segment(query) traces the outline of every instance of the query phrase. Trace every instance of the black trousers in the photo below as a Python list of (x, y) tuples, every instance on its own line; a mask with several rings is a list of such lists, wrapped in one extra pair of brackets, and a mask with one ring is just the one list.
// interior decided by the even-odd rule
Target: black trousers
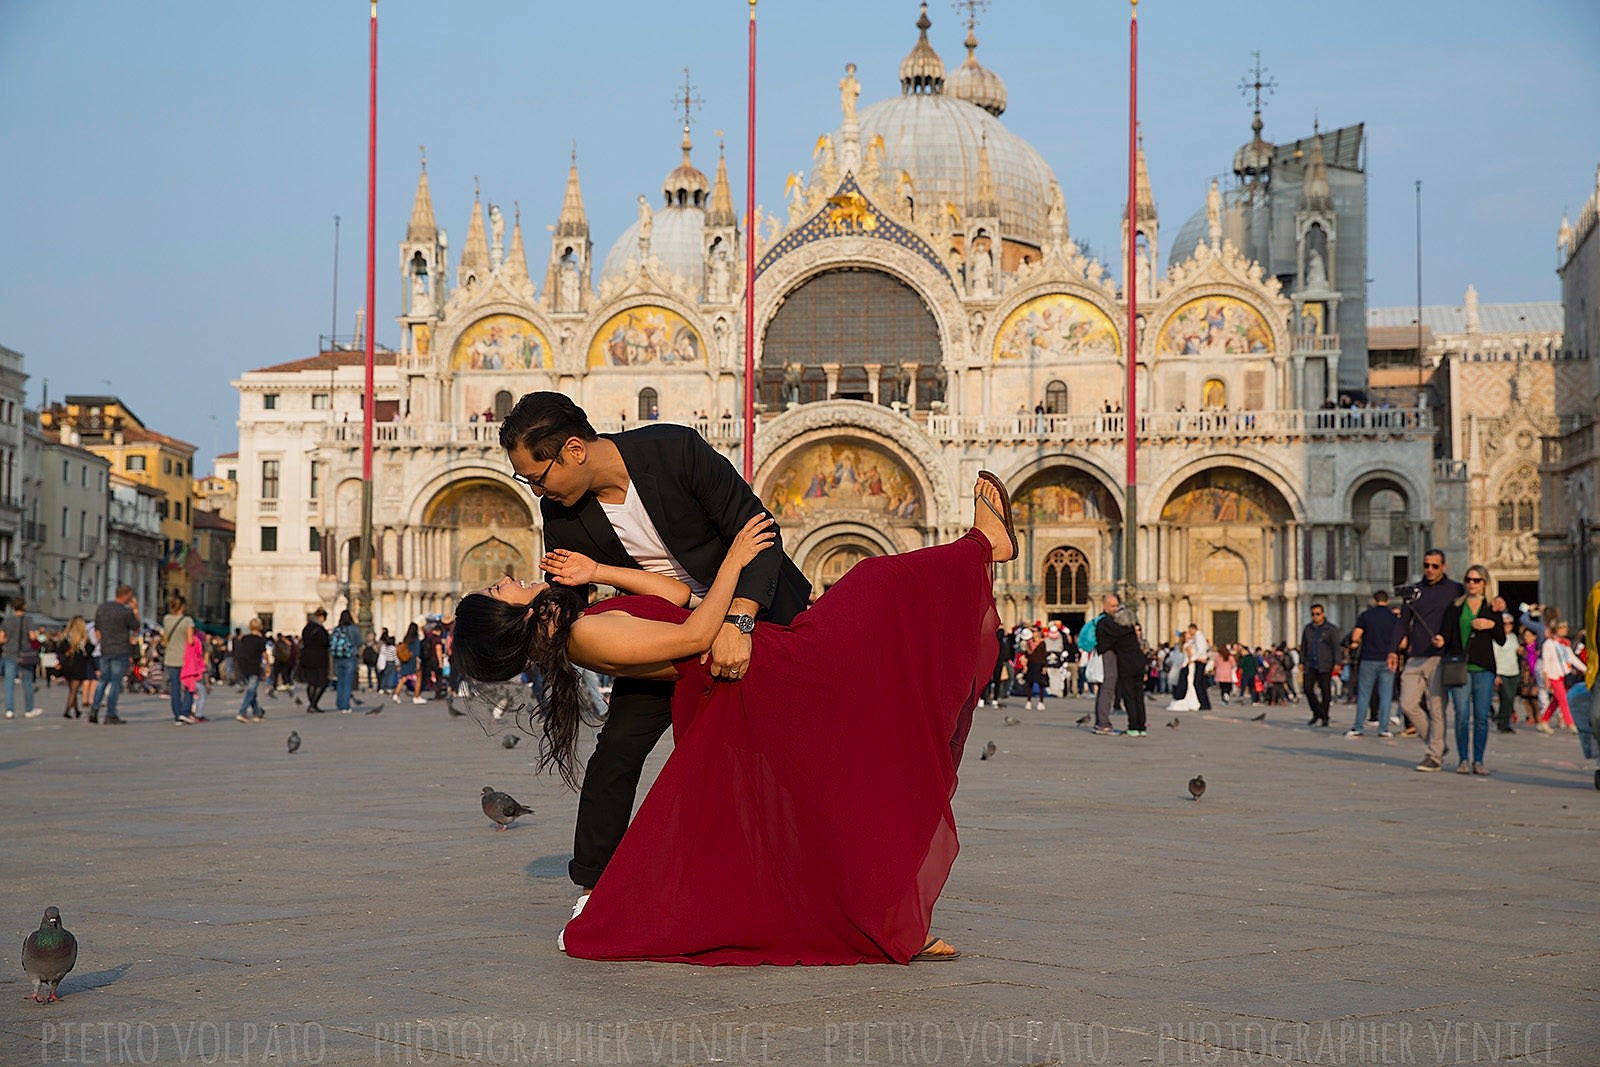
[(574, 857), (569, 865), (569, 876), (581, 887), (592, 888), (609, 862), (630, 822), (644, 761), (671, 723), (672, 682), (619, 678), (614, 680), (609, 710), (584, 774), (580, 795), (574, 841)]
[(1329, 708), (1331, 701), (1331, 669), (1327, 671), (1316, 671), (1307, 667), (1304, 672), (1304, 686), (1306, 698), (1313, 719), (1327, 723), (1329, 718)]
[(1130, 664), (1118, 661), (1117, 689), (1127, 716), (1127, 730), (1147, 730), (1144, 682), (1144, 671), (1140, 665)]

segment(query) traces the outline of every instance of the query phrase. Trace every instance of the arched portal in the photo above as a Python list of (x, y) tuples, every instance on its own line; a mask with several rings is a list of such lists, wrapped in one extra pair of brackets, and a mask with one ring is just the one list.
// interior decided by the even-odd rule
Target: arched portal
[(1285, 585), (1292, 573), (1289, 526), (1293, 512), (1280, 492), (1253, 471), (1217, 466), (1198, 472), (1180, 483), (1161, 508), (1158, 541), (1162, 558), (1160, 566), (1172, 592), (1170, 616), (1159, 623), (1163, 631), (1195, 624), (1209, 635), (1233, 635), (1251, 645), (1291, 639)]
[(528, 496), (488, 478), (466, 478), (443, 489), (425, 507), (420, 525), (411, 529), (407, 578), (450, 581), (456, 590), (480, 588), (507, 574), (517, 577), (531, 577), (539, 546)]
[(1020, 562), (1008, 570), (998, 593), (1014, 598), (1026, 618), (1054, 617), (1075, 620), (1095, 612), (1086, 610), (1098, 594), (1109, 590), (1109, 584), (1091, 588), (1091, 578), (1105, 584), (1116, 574), (1115, 559), (1120, 543), (1121, 511), (1114, 497), (1097, 476), (1062, 462), (1035, 472), (1013, 492), (1014, 511), (1024, 551)]

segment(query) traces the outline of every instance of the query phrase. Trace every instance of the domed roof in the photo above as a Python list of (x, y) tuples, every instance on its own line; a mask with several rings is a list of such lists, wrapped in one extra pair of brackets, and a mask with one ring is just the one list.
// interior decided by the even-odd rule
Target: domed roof
[(882, 136), (890, 175), (903, 169), (913, 177), (917, 202), (939, 209), (948, 201), (964, 216), (979, 191), (979, 155), (986, 142), (991, 174), (999, 203), (1003, 237), (1042, 247), (1047, 231), (1046, 218), (1054, 176), (1050, 167), (1031, 145), (1007, 129), (995, 116), (971, 103), (940, 93), (922, 94), (910, 93), (870, 105), (859, 113), (861, 143), (870, 144), (876, 136)]
[[(901, 95), (866, 106), (858, 115), (860, 143), (865, 147), (882, 136), (890, 175), (904, 169), (913, 179), (917, 201), (940, 211), (949, 202), (965, 217), (979, 194), (980, 152), (986, 147), (1004, 238), (1041, 247), (1047, 234), (1047, 212), (1055, 177), (1049, 166), (1032, 146), (1006, 128), (996, 116), (1005, 108), (1005, 89), (999, 78), (979, 65), (971, 53), (977, 42), (969, 29), (969, 57), (956, 77), (946, 82), (943, 64), (926, 39), (931, 25), (924, 2), (917, 24), (920, 38), (900, 66)], [(834, 133), (835, 144), (845, 135), (842, 129)]]
[(1268, 173), (1271, 167), (1274, 146), (1262, 138), (1261, 132), (1264, 127), (1258, 110), (1252, 122), (1253, 140), (1239, 148), (1234, 157), (1233, 170), (1238, 177), (1253, 177)]
[(928, 40), (927, 33), (932, 24), (927, 14), (927, 5), (925, 1), (921, 6), (921, 13), (916, 24), (920, 32), (919, 40), (901, 63), (899, 72), (904, 91), (908, 93), (939, 92), (946, 76), (943, 62)]
[(975, 53), (978, 41), (969, 22), (969, 32), (965, 42), (967, 57), (956, 72), (946, 77), (944, 91), (950, 96), (967, 101), (997, 117), (1006, 110), (1007, 94), (1004, 83), (1000, 76), (982, 65), (976, 59)]
[[(659, 258), (664, 268), (698, 286), (704, 269), (704, 242), (705, 212), (702, 207), (690, 206), (685, 207), (673, 206), (654, 210), (649, 255)], [(604, 259), (600, 275), (601, 284), (615, 276), (625, 276), (628, 261), (640, 261), (639, 223), (636, 219), (622, 234), (611, 247)]]
[[(678, 166), (668, 173), (662, 184), (663, 206), (653, 212), (649, 254), (659, 259), (664, 268), (698, 287), (702, 278), (704, 266), (704, 229), (711, 185), (704, 174), (692, 164), (689, 128), (685, 125), (681, 144), (682, 158)], [(635, 220), (611, 246), (602, 264), (600, 281), (625, 274), (628, 261), (640, 261), (639, 234), (641, 221)]]

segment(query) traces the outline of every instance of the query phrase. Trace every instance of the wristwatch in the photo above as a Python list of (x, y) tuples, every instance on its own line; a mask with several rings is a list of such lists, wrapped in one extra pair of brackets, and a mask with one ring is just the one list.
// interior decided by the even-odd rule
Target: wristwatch
[(724, 622), (732, 623), (737, 626), (741, 633), (748, 634), (752, 633), (755, 625), (755, 618), (748, 614), (727, 614)]

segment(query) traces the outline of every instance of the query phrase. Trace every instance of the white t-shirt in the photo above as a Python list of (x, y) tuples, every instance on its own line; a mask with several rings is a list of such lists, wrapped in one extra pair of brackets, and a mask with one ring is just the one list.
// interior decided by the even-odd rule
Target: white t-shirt
[(621, 504), (599, 503), (628, 555), (645, 570), (670, 576), (684, 582), (697, 597), (703, 597), (709, 588), (690, 575), (668, 549), (642, 503), (635, 486), (630, 480), (624, 500)]

